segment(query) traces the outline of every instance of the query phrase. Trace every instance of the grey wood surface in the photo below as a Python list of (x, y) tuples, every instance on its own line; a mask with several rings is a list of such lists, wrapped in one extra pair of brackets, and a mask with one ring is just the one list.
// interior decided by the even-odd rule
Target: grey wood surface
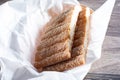
[(98, 73), (88, 73), (84, 80), (120, 80), (120, 75), (114, 74), (106, 74), (100, 73), (102, 74)]
[[(100, 80), (98, 79), (103, 80), (120, 80), (120, 0), (116, 0), (116, 2), (111, 18), (109, 25), (109, 26), (104, 42), (103, 46), (101, 59), (100, 59), (93, 64), (91, 69), (87, 76), (86, 76), (85, 80)], [(101, 6), (106, 0), (79, 0), (81, 4), (82, 3), (85, 4), (89, 6), (93, 9), (95, 10)], [(0, 0), (0, 4), (1, 4), (6, 1), (8, 0)]]
[(0, 0), (0, 5), (7, 1), (9, 0)]

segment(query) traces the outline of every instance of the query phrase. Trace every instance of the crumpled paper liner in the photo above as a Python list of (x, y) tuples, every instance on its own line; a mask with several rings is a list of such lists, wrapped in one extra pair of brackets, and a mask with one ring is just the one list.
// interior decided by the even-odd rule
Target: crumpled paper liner
[(0, 6), (0, 79), (3, 80), (50, 80), (48, 79), (57, 80), (82, 80), (88, 72), (90, 68), (92, 63), (99, 59), (101, 56), (101, 49), (109, 22), (113, 7), (114, 7), (115, 0), (108, 0), (99, 8), (91, 15), (91, 31), (90, 35), (91, 37), (90, 42), (88, 46), (87, 61), (85, 65), (78, 67), (74, 68), (74, 69), (63, 72), (47, 71), (41, 72), (43, 73), (38, 73), (31, 63), (31, 59), (33, 56), (34, 49), (36, 43), (35, 43), (37, 36), (39, 32), (48, 21), (52, 18), (48, 13), (48, 12), (52, 10), (56, 15), (62, 12), (64, 8), (63, 5), (79, 5), (79, 2), (76, 0), (25, 0), (12, 0), (14, 1), (9, 1), (4, 4)]

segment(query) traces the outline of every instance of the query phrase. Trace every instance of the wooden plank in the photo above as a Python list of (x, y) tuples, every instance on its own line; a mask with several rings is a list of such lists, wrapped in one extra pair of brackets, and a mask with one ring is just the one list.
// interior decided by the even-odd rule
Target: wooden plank
[(84, 80), (120, 80), (120, 75), (110, 74), (103, 74), (93, 73), (89, 73), (85, 78)]
[(9, 0), (0, 0), (0, 5), (7, 1)]

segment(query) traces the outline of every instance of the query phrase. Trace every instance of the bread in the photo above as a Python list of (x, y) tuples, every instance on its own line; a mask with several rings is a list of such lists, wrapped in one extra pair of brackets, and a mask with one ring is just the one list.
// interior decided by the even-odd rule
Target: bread
[(35, 62), (34, 66), (38, 69), (40, 69), (47, 66), (55, 64), (59, 62), (64, 61), (70, 58), (71, 58), (71, 52), (73, 41), (75, 29), (76, 24), (78, 15), (80, 11), (80, 7), (79, 6), (75, 6), (75, 7), (68, 10), (59, 15), (59, 16), (52, 21), (51, 22), (45, 29), (43, 35), (41, 36), (41, 40), (39, 45), (37, 49), (37, 52), (35, 56)]
[(61, 71), (59, 72), (71, 69), (81, 65), (85, 64), (85, 59), (83, 54), (78, 56), (77, 56), (66, 61), (61, 62), (54, 65), (53, 65), (43, 68), (43, 71)]
[(63, 71), (68, 70), (81, 65), (85, 64), (85, 59), (86, 59), (85, 57), (87, 52), (87, 48), (89, 40), (89, 27), (90, 29), (89, 23), (89, 19), (90, 15), (92, 12), (92, 10), (87, 7), (86, 7), (82, 5), (81, 4), (82, 10), (79, 14), (75, 30), (74, 38), (72, 47), (71, 54), (72, 55), (70, 59), (66, 60), (67, 61), (60, 62), (56, 64), (49, 66), (43, 68), (44, 71)]

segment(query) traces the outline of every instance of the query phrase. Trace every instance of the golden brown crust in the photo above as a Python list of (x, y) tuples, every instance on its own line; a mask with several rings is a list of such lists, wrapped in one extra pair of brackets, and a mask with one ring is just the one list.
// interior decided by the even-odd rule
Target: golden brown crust
[(84, 37), (81, 37), (75, 40), (74, 41), (72, 48), (78, 47), (79, 45), (83, 45), (84, 43)]
[[(69, 9), (71, 10), (68, 10), (60, 15), (48, 24), (45, 28), (42, 35), (40, 43), (37, 49), (37, 52), (35, 58), (35, 63), (34, 65), (37, 69), (47, 66), (63, 61), (69, 59), (71, 56), (71, 52), (70, 54), (71, 48), (70, 48), (71, 32), (70, 34), (71, 30), (71, 20), (73, 12), (73, 9)], [(75, 22), (74, 24), (76, 24)]]
[(52, 30), (56, 28), (57, 27), (59, 27), (55, 25), (58, 25), (62, 23), (66, 23), (70, 22), (70, 20), (73, 10), (73, 8), (70, 9), (64, 12), (50, 22), (50, 25), (49, 23), (45, 30), (45, 32), (51, 31)]
[(61, 64), (56, 64), (56, 65), (43, 68), (43, 71), (63, 71), (68, 70), (81, 65), (85, 64), (85, 62), (84, 58), (85, 60), (84, 55), (80, 55), (78, 56), (77, 56), (68, 60), (64, 62), (59, 63)]
[[(70, 59), (56, 64), (43, 68), (44, 71), (63, 71), (68, 70), (81, 65), (85, 64), (85, 59), (87, 58), (85, 58), (87, 50), (88, 40), (89, 28), (90, 27), (86, 26), (87, 21), (86, 14), (86, 7), (84, 6), (82, 6), (82, 12), (79, 13), (79, 15), (75, 31), (73, 44), (72, 49), (72, 53), (71, 51), (72, 58), (70, 58)], [(89, 19), (88, 20), (89, 22)]]
[[(52, 46), (45, 48), (44, 48), (36, 53), (37, 55), (38, 53), (39, 59), (40, 60), (41, 60), (52, 55), (65, 50), (67, 47), (68, 49), (69, 44), (68, 46), (68, 40), (66, 40), (66, 41), (58, 43)], [(58, 47), (58, 45), (59, 45), (59, 46)], [(60, 46), (62, 47), (59, 47)], [(47, 55), (46, 56), (46, 54), (47, 54)]]
[[(72, 50), (74, 50), (72, 51), (72, 57), (77, 56), (79, 54), (80, 55), (82, 53), (82, 54), (86, 54), (84, 53), (85, 51), (81, 51), (85, 49), (82, 49), (82, 48), (85, 48), (83, 47), (84, 46), (84, 41), (86, 37), (86, 23), (87, 23), (87, 19), (86, 19), (86, 7), (82, 6), (82, 11), (79, 13), (79, 16), (78, 16), (78, 21), (77, 20), (76, 29), (75, 29), (75, 37), (74, 37), (73, 46), (72, 46)], [(81, 35), (80, 33), (82, 33)], [(75, 55), (73, 56), (73, 55)], [(81, 47), (82, 47), (82, 48)]]
[(37, 66), (37, 68), (39, 68), (51, 65), (59, 62), (59, 61), (63, 61), (69, 59), (71, 57), (68, 47), (66, 50), (61, 52), (57, 53), (56, 54), (49, 57), (47, 57), (39, 62), (37, 62), (36, 61), (35, 66)]
[[(70, 22), (72, 11), (74, 9), (69, 10), (64, 13), (60, 15), (55, 19), (52, 21), (51, 22), (50, 26), (45, 29), (45, 35), (42, 37), (40, 45), (42, 45), (38, 47), (38, 51), (36, 55), (36, 63), (34, 65), (38, 70), (39, 68), (38, 72), (39, 70), (40, 72), (42, 67), (44, 71), (63, 71), (68, 70), (81, 65), (85, 64), (85, 57), (87, 52), (87, 48), (89, 35), (89, 26), (86, 25), (89, 20), (86, 16), (86, 6), (82, 5), (82, 10), (79, 14), (78, 19), (76, 25), (74, 37), (72, 48), (72, 50), (71, 50), (68, 48), (69, 46), (67, 42), (70, 38), (70, 27), (69, 29), (70, 23), (68, 22)], [(94, 11), (90, 10), (90, 14), (92, 14), (92, 12)], [(68, 26), (65, 26), (63, 25), (67, 23)], [(60, 46), (62, 47), (59, 47)]]
[(63, 23), (61, 23), (55, 26), (58, 26), (52, 30), (45, 32), (45, 35), (41, 36), (41, 40), (48, 39), (56, 35), (60, 34), (60, 33), (65, 31), (66, 30), (70, 30), (69, 26), (68, 28), (69, 24), (65, 23), (67, 24)]
[(71, 56), (72, 54), (72, 57), (78, 56), (86, 53), (86, 49), (83, 49), (85, 48), (81, 45), (80, 45), (77, 47), (73, 48), (71, 54), (72, 52)]
[(36, 49), (40, 50), (44, 48), (49, 47), (57, 43), (63, 42), (64, 41), (70, 38), (70, 34), (69, 36), (70, 32), (71, 31), (67, 30), (65, 31), (60, 34), (54, 36), (48, 39), (43, 39), (45, 40), (41, 41), (39, 45), (41, 46), (37, 46), (39, 47)]

